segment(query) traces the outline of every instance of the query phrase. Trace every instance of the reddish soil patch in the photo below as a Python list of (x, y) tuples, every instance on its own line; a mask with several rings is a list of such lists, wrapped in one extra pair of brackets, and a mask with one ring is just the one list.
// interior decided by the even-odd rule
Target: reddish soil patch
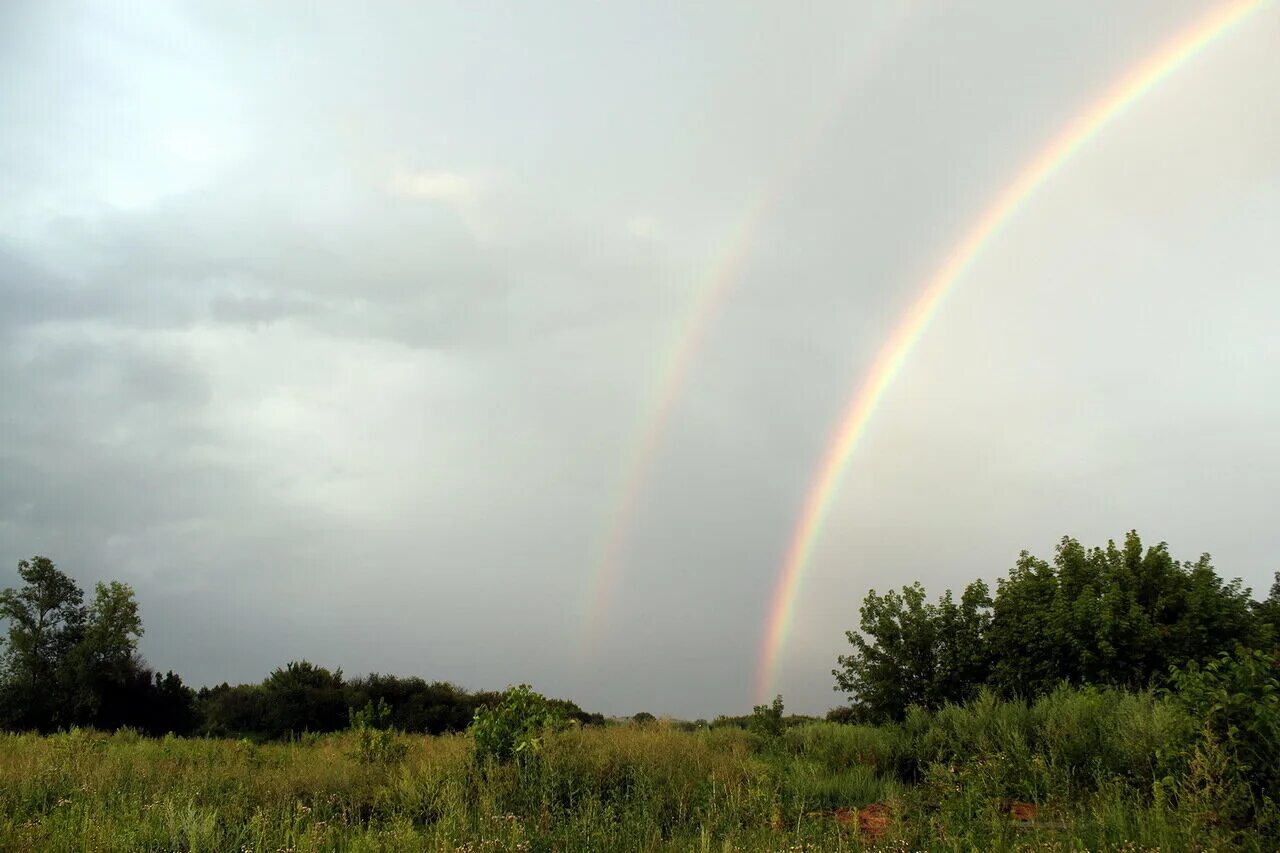
[(1009, 814), (1014, 821), (1031, 822), (1037, 820), (1038, 810), (1036, 804), (1014, 801), (1009, 804)]
[(870, 840), (879, 840), (885, 836), (889, 829), (891, 818), (889, 808), (883, 804), (873, 803), (857, 812), (857, 826), (860, 833)]

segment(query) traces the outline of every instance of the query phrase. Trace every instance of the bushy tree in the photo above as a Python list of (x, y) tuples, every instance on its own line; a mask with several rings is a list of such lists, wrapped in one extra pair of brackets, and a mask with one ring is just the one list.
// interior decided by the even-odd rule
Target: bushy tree
[(1258, 622), (1260, 632), (1264, 635), (1262, 646), (1280, 650), (1280, 571), (1275, 573), (1273, 584), (1267, 599), (1255, 605), (1255, 616)]
[(783, 718), (784, 704), (782, 695), (776, 695), (771, 704), (754, 706), (752, 715), (748, 724), (748, 730), (758, 736), (768, 739), (774, 739), (779, 737), (784, 733), (785, 725)]
[(990, 622), (989, 610), (991, 603), (986, 585), (979, 580), (966, 589), (957, 605), (948, 590), (937, 604), (927, 602), (925, 589), (918, 582), (880, 595), (871, 590), (861, 609), (861, 632), (850, 631), (845, 634), (856, 651), (838, 658), (839, 669), (833, 670), (838, 689), (852, 695), (872, 719), (900, 719), (911, 705), (933, 706), (968, 699), (989, 674), (990, 664), (984, 637)]
[(333, 672), (304, 660), (290, 663), (273, 671), (263, 684), (266, 712), (264, 727), (269, 737), (285, 737), (306, 732), (330, 732), (340, 730), (347, 721), (349, 705), (340, 669)]
[(989, 638), (991, 655), (996, 662), (992, 683), (1006, 695), (1037, 696), (1061, 682), (1137, 688), (1163, 677), (1171, 666), (1209, 658), (1240, 643), (1253, 644), (1260, 638), (1248, 591), (1238, 579), (1227, 584), (1217, 575), (1207, 554), (1195, 562), (1180, 563), (1172, 558), (1164, 542), (1145, 550), (1136, 531), (1127, 533), (1122, 548), (1109, 541), (1106, 547), (1087, 550), (1075, 539), (1063, 538), (1051, 565), (1024, 552), (1013, 572), (999, 583)]
[(536, 754), (541, 748), (543, 735), (549, 730), (560, 727), (565, 721), (553, 704), (525, 683), (507, 689), (498, 704), (479, 708), (469, 730), (473, 737), (474, 751), (478, 761), (502, 763)]
[(47, 557), (38, 556), (18, 562), (18, 574), (25, 585), (0, 591), (0, 616), (8, 625), (3, 661), (3, 693), (8, 727), (48, 729), (65, 714), (66, 674), (63, 664), (83, 636), (85, 617), (82, 590)]
[(64, 663), (68, 678), (68, 698), (72, 716), (78, 721), (105, 728), (104, 719), (120, 715), (122, 709), (108, 706), (128, 702), (130, 697), (150, 688), (152, 675), (137, 654), (137, 644), (143, 630), (133, 590), (125, 583), (113, 582), (96, 584), (95, 597), (87, 609), (79, 641), (68, 654)]
[[(1051, 563), (1023, 551), (1009, 574), (998, 581), (994, 600), (981, 580), (968, 586), (957, 605), (948, 590), (936, 604), (928, 602), (924, 588), (918, 583), (881, 595), (871, 590), (861, 608), (861, 631), (846, 633), (855, 651), (838, 659), (836, 689), (849, 693), (869, 720), (900, 719), (913, 704), (930, 709), (969, 699), (985, 683), (1007, 697), (1035, 698), (1063, 683), (1138, 688), (1162, 681), (1173, 666), (1210, 659), (1241, 644), (1258, 648), (1274, 642), (1273, 621), (1280, 604), (1254, 603), (1240, 581), (1223, 582), (1206, 554), (1193, 563), (1175, 561), (1164, 543), (1145, 549), (1136, 532), (1129, 532), (1120, 546), (1087, 549), (1069, 536), (1060, 541)], [(1280, 602), (1280, 576), (1272, 598)]]
[(9, 728), (50, 730), (78, 725), (109, 730), (127, 725), (149, 733), (190, 732), (194, 726), (194, 695), (173, 672), (163, 676), (152, 672), (136, 651), (143, 628), (133, 588), (116, 581), (96, 584), (94, 599), (86, 606), (81, 588), (48, 558), (39, 556), (18, 563), (18, 574), (25, 585), (0, 591), (0, 618), (9, 624), (0, 665), (0, 723)]

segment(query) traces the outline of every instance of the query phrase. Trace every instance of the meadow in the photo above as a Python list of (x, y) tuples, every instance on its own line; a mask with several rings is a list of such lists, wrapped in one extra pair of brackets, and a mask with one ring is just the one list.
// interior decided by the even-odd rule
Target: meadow
[(1275, 806), (1251, 794), (1231, 765), (1237, 757), (1211, 736), (1197, 736), (1199, 721), (1166, 693), (1062, 688), (1032, 703), (999, 700), (990, 691), (965, 704), (910, 712), (902, 722), (872, 726), (763, 719), (762, 726), (699, 726), (672, 722), (536, 725), (515, 748), (494, 752), (483, 730), (433, 736), (378, 729), (357, 714), (349, 731), (264, 743), (214, 738), (144, 737), (129, 729), (106, 734), (80, 728), (59, 734), (0, 734), (0, 850), (360, 851), (849, 850), (1194, 850), (1275, 849)]

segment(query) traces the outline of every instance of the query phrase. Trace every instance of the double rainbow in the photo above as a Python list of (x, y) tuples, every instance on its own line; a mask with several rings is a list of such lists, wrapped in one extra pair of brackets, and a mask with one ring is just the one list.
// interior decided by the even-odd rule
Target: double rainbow
[(882, 347), (865, 378), (857, 386), (811, 484), (782, 565), (770, 609), (756, 677), (755, 694), (763, 702), (772, 691), (780, 661), (793, 620), (796, 597), (818, 539), (852, 455), (882, 399), (949, 292), (975, 260), (1030, 197), (1106, 125), (1223, 34), (1267, 4), (1270, 0), (1244, 0), (1222, 4), (1135, 66), (1046, 145), (1014, 178), (952, 249)]

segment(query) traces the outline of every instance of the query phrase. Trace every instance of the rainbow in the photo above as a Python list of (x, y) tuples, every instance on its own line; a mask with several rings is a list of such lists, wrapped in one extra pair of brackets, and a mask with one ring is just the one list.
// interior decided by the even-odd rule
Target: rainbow
[(845, 70), (839, 96), (833, 99), (810, 128), (793, 145), (789, 155), (734, 226), (726, 243), (694, 290), (695, 298), (679, 327), (654, 385), (636, 436), (631, 441), (619, 486), (609, 503), (602, 534), (593, 559), (585, 609), (583, 649), (592, 648), (607, 615), (629, 535), (656, 456), (696, 356), (722, 303), (747, 264), (759, 230), (821, 138), (826, 127), (838, 114), (859, 80), (882, 58), (909, 17), (910, 5), (902, 2), (867, 37), (874, 43)]
[(585, 627), (584, 649), (592, 645), (598, 637), (620, 573), (621, 557), (643, 492), (672, 413), (686, 383), (690, 368), (726, 295), (746, 264), (759, 227), (766, 219), (776, 193), (762, 193), (740, 221), (720, 258), (697, 291), (697, 298), (682, 322), (660, 372), (638, 435), (630, 444), (633, 449), (624, 468), (624, 475), (610, 506), (603, 536), (594, 560)]
[(1016, 176), (953, 247), (896, 326), (853, 395), (813, 479), (784, 558), (771, 604), (755, 684), (757, 701), (764, 701), (772, 691), (780, 659), (791, 627), (797, 594), (815, 545), (850, 460), (877, 407), (949, 292), (1004, 226), (1042, 185), (1109, 123), (1220, 36), (1271, 1), (1267, 0), (1240, 0), (1218, 6), (1124, 74), (1120, 80), (1067, 125)]

